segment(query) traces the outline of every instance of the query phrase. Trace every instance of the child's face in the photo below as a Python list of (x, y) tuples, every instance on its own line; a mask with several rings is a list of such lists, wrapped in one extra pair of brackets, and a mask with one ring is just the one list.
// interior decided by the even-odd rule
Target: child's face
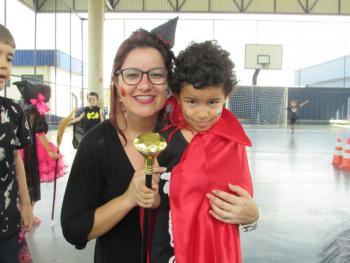
[(207, 87), (203, 89), (195, 89), (192, 84), (185, 84), (182, 88), (178, 99), (182, 110), (183, 115), (188, 124), (197, 132), (206, 131), (212, 127), (219, 119), (226, 100), (226, 96), (225, 95), (222, 87)]
[(0, 92), (4, 87), (6, 82), (10, 77), (10, 76), (12, 69), (12, 63), (15, 49), (9, 45), (0, 42)]
[(298, 106), (297, 105), (297, 101), (293, 100), (290, 102), (290, 103), (292, 107)]
[(87, 99), (89, 103), (90, 106), (97, 106), (98, 100), (96, 96), (88, 96), (88, 99)]

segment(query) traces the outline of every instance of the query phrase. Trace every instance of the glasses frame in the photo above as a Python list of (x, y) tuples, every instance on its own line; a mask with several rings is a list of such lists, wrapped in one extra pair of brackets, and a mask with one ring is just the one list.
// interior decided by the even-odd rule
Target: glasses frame
[[(146, 74), (149, 81), (154, 85), (163, 85), (167, 83), (168, 81), (168, 70), (163, 68), (153, 68), (147, 71), (143, 71), (137, 68), (124, 68), (126, 69), (121, 69), (115, 72), (115, 76), (121, 75), (122, 78), (124, 82), (128, 85), (130, 85), (134, 86), (139, 84), (142, 80), (144, 74)], [(141, 73), (142, 73), (140, 80), (136, 83), (130, 84), (126, 81), (125, 81), (123, 73), (128, 70), (135, 70)], [(149, 73), (153, 71), (156, 70), (163, 70), (166, 76), (165, 81), (162, 83), (154, 83), (151, 79)]]

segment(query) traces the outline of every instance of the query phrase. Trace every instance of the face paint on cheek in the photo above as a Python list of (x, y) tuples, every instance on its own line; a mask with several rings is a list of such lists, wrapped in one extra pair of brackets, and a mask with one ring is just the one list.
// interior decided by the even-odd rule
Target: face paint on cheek
[(184, 106), (183, 113), (185, 119), (189, 119), (189, 116), (187, 112), (187, 108), (185, 107)]
[(127, 96), (126, 95), (126, 91), (124, 87), (122, 86), (120, 86), (120, 95), (123, 97)]
[(217, 108), (216, 113), (217, 116), (221, 116), (222, 110), (223, 109), (218, 109)]

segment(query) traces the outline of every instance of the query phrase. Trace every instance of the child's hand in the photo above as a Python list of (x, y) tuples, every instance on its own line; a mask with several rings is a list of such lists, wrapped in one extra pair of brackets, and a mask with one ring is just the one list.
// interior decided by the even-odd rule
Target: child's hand
[(33, 210), (31, 205), (30, 204), (28, 205), (21, 205), (20, 210), (22, 220), (21, 223), (21, 229), (26, 232), (28, 232), (32, 229), (34, 217), (33, 214)]
[(48, 153), (51, 158), (55, 160), (58, 159), (59, 155), (57, 153), (53, 151), (49, 151)]

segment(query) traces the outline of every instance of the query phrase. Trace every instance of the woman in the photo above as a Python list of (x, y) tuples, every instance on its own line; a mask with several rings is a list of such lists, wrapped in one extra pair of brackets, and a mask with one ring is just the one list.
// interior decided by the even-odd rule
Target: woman
[(106, 120), (85, 136), (80, 145), (73, 163), (63, 202), (61, 218), (63, 233), (66, 239), (78, 248), (84, 248), (88, 240), (97, 238), (95, 250), (95, 262), (127, 262), (140, 262), (141, 236), (139, 214), (139, 207), (152, 208), (159, 206), (158, 184), (159, 173), (164, 172), (165, 168), (155, 167), (152, 188), (148, 189), (144, 185), (144, 159), (133, 147), (133, 139), (142, 133), (155, 131), (159, 114), (165, 103), (168, 82), (172, 77), (173, 55), (169, 48), (155, 35), (143, 30), (139, 30), (133, 33), (130, 38), (124, 41), (120, 47), (114, 60), (111, 93), (112, 116), (110, 120)]

